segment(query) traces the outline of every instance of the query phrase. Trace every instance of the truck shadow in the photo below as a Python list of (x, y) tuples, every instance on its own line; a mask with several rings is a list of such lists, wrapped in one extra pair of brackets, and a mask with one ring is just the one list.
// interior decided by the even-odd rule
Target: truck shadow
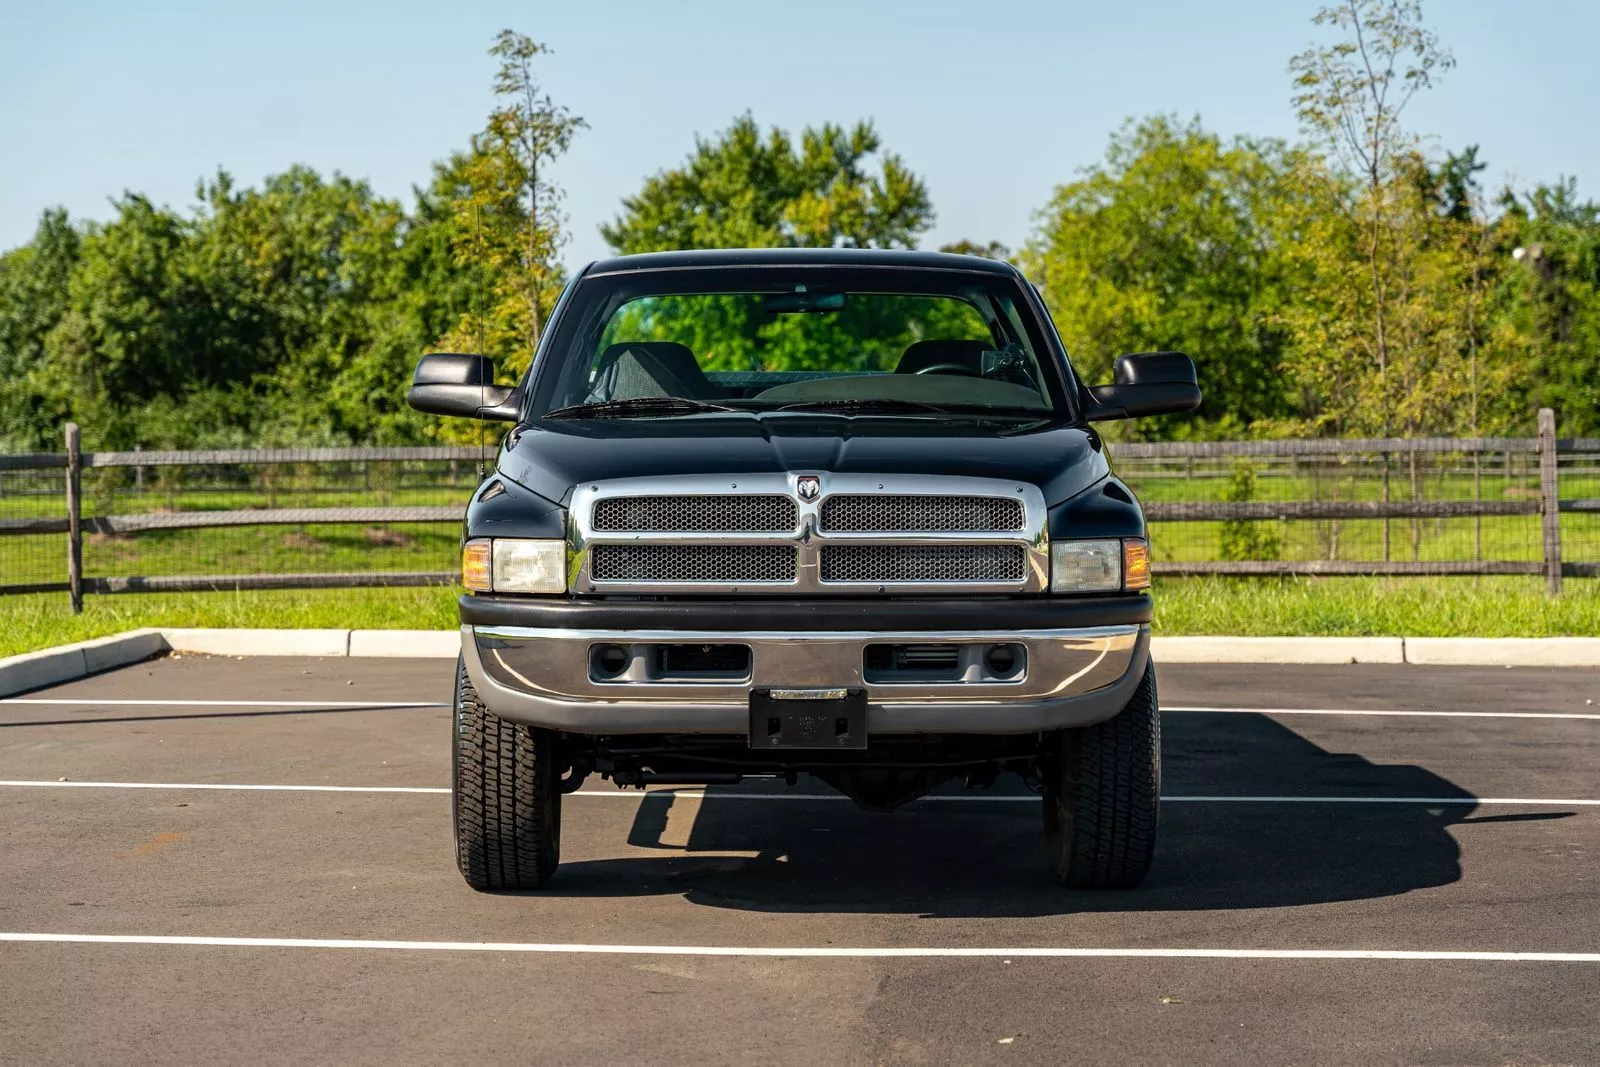
[[(1185, 712), (1164, 717), (1164, 796), (1342, 796), (1435, 798), (1449, 803), (1306, 803), (1177, 801), (1164, 803), (1158, 860), (1142, 889), (1125, 893), (1071, 893), (1054, 882), (1044, 867), (1038, 804), (1032, 800), (924, 801), (891, 815), (868, 815), (841, 801), (761, 801), (709, 791), (703, 800), (654, 795), (640, 802), (630, 833), (631, 857), (564, 864), (544, 894), (583, 896), (670, 894), (709, 906), (772, 912), (877, 912), (946, 917), (1023, 916), (1085, 912), (1255, 909), (1377, 898), (1455, 882), (1461, 877), (1460, 850), (1449, 828), (1475, 812), (1472, 794), (1420, 766), (1375, 764), (1359, 755), (1328, 751), (1261, 714)], [(1026, 796), (1019, 780), (1009, 777), (976, 797)], [(797, 793), (828, 792), (820, 782), (802, 780)]]

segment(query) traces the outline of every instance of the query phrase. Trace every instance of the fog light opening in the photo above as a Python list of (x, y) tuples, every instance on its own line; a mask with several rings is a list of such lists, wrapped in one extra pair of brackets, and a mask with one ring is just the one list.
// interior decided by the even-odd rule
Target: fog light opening
[(988, 647), (985, 656), (985, 664), (990, 676), (1001, 679), (1009, 679), (1014, 677), (1022, 670), (1022, 657), (1018, 646), (1011, 644), (996, 644)]
[(632, 658), (627, 648), (616, 645), (597, 646), (594, 656), (595, 671), (600, 677), (614, 678), (620, 676), (627, 670)]

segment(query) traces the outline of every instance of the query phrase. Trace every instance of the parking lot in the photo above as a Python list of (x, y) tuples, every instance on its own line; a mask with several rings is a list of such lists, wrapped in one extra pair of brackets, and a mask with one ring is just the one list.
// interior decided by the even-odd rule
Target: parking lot
[(1600, 670), (1176, 665), (1160, 669), (1166, 751), (1162, 849), (1145, 889), (1115, 896), (1066, 893), (1042, 866), (1037, 802), (1007, 778), (993, 791), (932, 797), (893, 815), (865, 815), (818, 783), (751, 780), (736, 788), (622, 793), (595, 779), (565, 801), (562, 870), (544, 893), (477, 895), (456, 874), (448, 835), (448, 661), (180, 658), (154, 661), (0, 703), (0, 1061), (161, 1062), (236, 1059), (357, 1062), (467, 1060), (702, 1062), (1240, 1061), (1595, 1062), (1600, 1049)]

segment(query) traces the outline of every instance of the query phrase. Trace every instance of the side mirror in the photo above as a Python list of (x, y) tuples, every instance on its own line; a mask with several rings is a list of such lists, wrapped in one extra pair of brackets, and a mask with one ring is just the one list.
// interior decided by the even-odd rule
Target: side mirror
[(517, 421), (518, 409), (512, 398), (515, 387), (494, 385), (492, 360), (480, 354), (433, 353), (423, 356), (417, 366), (407, 398), (408, 404), (415, 409), (429, 414), (458, 416), (498, 421)]
[(1185, 353), (1160, 352), (1123, 355), (1114, 362), (1114, 384), (1088, 387), (1094, 403), (1085, 414), (1090, 421), (1133, 418), (1145, 416), (1190, 411), (1198, 407), (1202, 398), (1193, 361)]

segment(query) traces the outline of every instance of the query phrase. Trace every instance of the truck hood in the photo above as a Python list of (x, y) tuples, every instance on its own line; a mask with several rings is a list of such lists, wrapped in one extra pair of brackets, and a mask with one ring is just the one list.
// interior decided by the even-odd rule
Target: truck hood
[(1068, 499), (1109, 474), (1102, 441), (1093, 430), (1063, 425), (1046, 425), (1019, 430), (945, 419), (819, 418), (789, 415), (778, 418), (709, 415), (664, 419), (612, 419), (575, 422), (545, 422), (523, 427), (506, 436), (498, 462), (498, 473), (547, 499), (566, 505), (576, 484), (622, 478), (693, 474), (740, 474), (800, 471), (875, 474), (936, 474), (1015, 479), (1038, 486), (1049, 505)]

